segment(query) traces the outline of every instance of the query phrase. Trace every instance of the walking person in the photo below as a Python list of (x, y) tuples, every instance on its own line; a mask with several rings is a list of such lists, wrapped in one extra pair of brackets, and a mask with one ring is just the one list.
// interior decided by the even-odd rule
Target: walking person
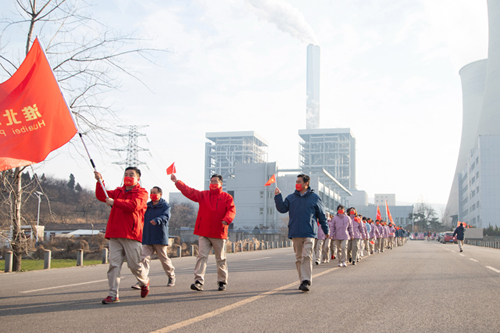
[[(332, 240), (330, 236), (330, 234), (326, 234), (325, 237), (322, 254), (322, 263), (328, 263), (330, 262), (331, 254), (330, 255), (331, 249), (331, 244)], [(332, 218), (331, 214), (327, 212), (326, 214), (327, 218), (327, 221), (329, 228), (330, 231), (332, 227)]]
[(183, 195), (189, 199), (199, 204), (199, 208), (194, 230), (194, 234), (199, 236), (198, 243), (199, 249), (194, 270), (194, 282), (191, 286), (191, 290), (202, 291), (209, 253), (213, 249), (214, 250), (217, 264), (217, 276), (218, 290), (222, 291), (226, 290), (228, 279), (228, 271), (226, 259), (226, 243), (228, 236), (228, 226), (234, 219), (236, 212), (234, 201), (231, 195), (222, 191), (223, 179), (221, 175), (212, 175), (210, 182), (210, 190), (199, 191), (189, 187), (181, 181), (176, 178), (175, 174), (171, 174), (171, 179)]
[(329, 235), (329, 228), (327, 222), (325, 211), (321, 198), (310, 187), (310, 176), (303, 174), (297, 176), (295, 189), (294, 193), (290, 194), (283, 200), (280, 189), (276, 187), (275, 192), (275, 198), (276, 209), (283, 214), (288, 212), (289, 217), (288, 230), (288, 237), (292, 239), (296, 260), (296, 267), (298, 272), (300, 284), (299, 290), (307, 292), (312, 283), (313, 251), (314, 240), (318, 232), (318, 222), (321, 227), (325, 235)]
[(464, 235), (466, 230), (465, 229), (463, 226), (463, 223), (460, 223), (460, 224), (455, 230), (453, 234), (453, 237), (457, 236), (457, 241), (459, 248), (460, 252), (463, 252)]
[(149, 279), (145, 269), (141, 261), (143, 224), (145, 211), (146, 211), (148, 194), (146, 190), (139, 185), (141, 174), (139, 169), (135, 167), (129, 167), (125, 170), (123, 182), (124, 185), (111, 191), (107, 191), (107, 197), (100, 183), (103, 178), (99, 172), (95, 172), (95, 179), (97, 180), (95, 193), (98, 200), (104, 202), (111, 207), (105, 234), (105, 238), (109, 239), (109, 266), (107, 276), (108, 278), (109, 290), (108, 296), (102, 300), (102, 304), (107, 304), (119, 302), (119, 286), (122, 266), (125, 259), (129, 268), (138, 281), (141, 291), (141, 297), (146, 297), (149, 292)]
[(330, 239), (327, 239), (325, 234), (321, 228), (319, 227), (320, 225), (318, 221), (317, 235), (317, 239), (315, 241), (314, 251), (315, 259), (315, 264), (317, 265), (321, 264), (324, 245)]
[(357, 212), (355, 208), (351, 206), (348, 210), (352, 225), (352, 236), (350, 241), (351, 247), (350, 251), (351, 255), (352, 264), (355, 265), (360, 259), (360, 243), (364, 236), (364, 232), (361, 220), (359, 216), (357, 216)]
[(370, 254), (375, 254), (377, 250), (377, 241), (380, 236), (378, 227), (374, 224), (373, 225), (373, 221), (370, 217), (368, 220), (368, 224), (370, 225), (371, 229), (369, 235), (369, 250)]
[(332, 221), (332, 225), (331, 236), (334, 241), (334, 254), (338, 259), (338, 267), (346, 267), (347, 247), (347, 243), (352, 237), (352, 223), (349, 217), (345, 213), (345, 209), (343, 205), (338, 205), (337, 210), (337, 214), (333, 217)]
[[(175, 269), (170, 258), (168, 256), (167, 249), (169, 241), (168, 226), (170, 215), (171, 207), (162, 196), (162, 189), (156, 185), (150, 192), (150, 200), (147, 204), (147, 209), (144, 216), (144, 222), (142, 242), (142, 255), (141, 259), (147, 275), (149, 275), (150, 261), (152, 255), (156, 253), (168, 278), (167, 287), (171, 287), (175, 285)], [(131, 287), (135, 289), (140, 289), (139, 282)]]

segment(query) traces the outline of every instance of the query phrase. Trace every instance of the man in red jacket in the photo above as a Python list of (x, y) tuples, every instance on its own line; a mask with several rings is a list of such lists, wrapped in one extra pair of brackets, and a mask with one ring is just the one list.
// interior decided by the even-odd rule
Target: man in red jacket
[(121, 269), (123, 263), (126, 258), (127, 265), (133, 274), (137, 279), (141, 287), (141, 297), (146, 297), (149, 292), (149, 279), (145, 270), (141, 262), (142, 240), (142, 234), (144, 222), (144, 214), (147, 208), (148, 192), (140, 186), (139, 182), (141, 174), (140, 170), (135, 167), (129, 167), (125, 170), (124, 177), (123, 186), (107, 192), (107, 198), (99, 181), (103, 179), (100, 173), (95, 172), (96, 184), (96, 195), (97, 199), (107, 204), (111, 209), (106, 229), (105, 238), (109, 239), (109, 264), (108, 273), (109, 295), (101, 301), (104, 304), (119, 302), (118, 294)]
[(194, 230), (194, 234), (199, 236), (199, 249), (194, 272), (195, 277), (191, 289), (199, 291), (203, 290), (204, 277), (206, 269), (208, 257), (213, 247), (216, 257), (218, 277), (217, 278), (219, 291), (225, 291), (228, 277), (225, 248), (228, 235), (228, 225), (233, 221), (236, 211), (233, 199), (228, 193), (222, 191), (222, 184), (223, 180), (221, 175), (212, 175), (210, 182), (210, 190), (206, 191), (199, 191), (189, 187), (179, 180), (172, 174), (171, 179), (184, 196), (193, 201), (199, 203), (199, 209)]

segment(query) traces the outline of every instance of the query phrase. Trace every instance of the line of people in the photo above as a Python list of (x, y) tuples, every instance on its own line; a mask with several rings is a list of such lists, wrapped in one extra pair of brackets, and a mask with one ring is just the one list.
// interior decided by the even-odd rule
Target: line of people
[(332, 217), (329, 213), (326, 213), (330, 232), (327, 236), (319, 227), (314, 250), (316, 266), (322, 263), (329, 263), (330, 260), (337, 259), (339, 267), (346, 267), (348, 262), (355, 266), (363, 257), (365, 252), (367, 256), (378, 253), (382, 253), (385, 250), (405, 244), (408, 236), (408, 232), (402, 228), (394, 225), (393, 223), (380, 220), (373, 221), (372, 219), (359, 215), (354, 207), (349, 207), (346, 212), (343, 205), (337, 206), (337, 214)]
[(288, 237), (292, 239), (295, 256), (295, 261), (300, 284), (298, 289), (304, 292), (309, 291), (312, 284), (312, 278), (313, 260), (318, 265), (322, 263), (328, 263), (330, 259), (337, 258), (339, 267), (346, 267), (348, 259), (355, 266), (363, 256), (365, 249), (368, 255), (382, 252), (386, 249), (403, 245), (406, 241), (408, 235), (406, 231), (392, 224), (386, 225), (385, 221), (377, 221), (358, 215), (354, 207), (349, 208), (346, 213), (343, 205), (337, 206), (337, 214), (332, 217), (327, 213), (320, 197), (310, 186), (310, 176), (303, 174), (297, 175), (295, 191), (284, 199), (280, 189), (276, 186), (275, 193), (275, 204), (278, 211), (283, 214), (288, 213), (289, 220), (288, 225)]

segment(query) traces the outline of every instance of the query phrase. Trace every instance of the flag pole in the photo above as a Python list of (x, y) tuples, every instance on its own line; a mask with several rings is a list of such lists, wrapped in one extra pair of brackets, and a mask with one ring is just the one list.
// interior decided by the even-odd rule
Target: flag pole
[[(90, 155), (86, 145), (83, 139), (82, 133), (78, 132), (79, 137), (80, 135), (81, 140), (89, 158), (91, 164), (95, 172), (97, 172), (94, 162)], [(99, 182), (103, 190), (106, 197), (107, 198), (109, 198), (105, 187), (102, 181), (102, 178), (99, 178)]]
[[(84, 147), (86, 151), (92, 166), (95, 172), (97, 172), (95, 165), (90, 155), (86, 145), (83, 139), (83, 137), (79, 130), (76, 122), (69, 106), (59, 85), (58, 83), (57, 85), (65, 103), (73, 122), (78, 134), (80, 137)], [(42, 51), (47, 62), (48, 64), (47, 54), (46, 56), (45, 50), (37, 36), (36, 35), (35, 40), (33, 43), (36, 41), (40, 44), (40, 48)], [(99, 179), (99, 183), (100, 183), (106, 197), (107, 198), (109, 198), (108, 194), (102, 181), (102, 179)], [(57, 83), (57, 81), (56, 77), (52, 69), (53, 68), (49, 66), (53, 76)]]

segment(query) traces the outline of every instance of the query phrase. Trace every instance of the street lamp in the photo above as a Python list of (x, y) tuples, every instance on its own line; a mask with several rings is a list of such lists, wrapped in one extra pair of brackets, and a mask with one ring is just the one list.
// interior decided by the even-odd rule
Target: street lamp
[(33, 193), (37, 196), (38, 200), (38, 207), (37, 220), (36, 237), (36, 244), (34, 245), (38, 246), (39, 237), (38, 232), (39, 222), (40, 208), (41, 196), (44, 194), (41, 192), (37, 191)]

